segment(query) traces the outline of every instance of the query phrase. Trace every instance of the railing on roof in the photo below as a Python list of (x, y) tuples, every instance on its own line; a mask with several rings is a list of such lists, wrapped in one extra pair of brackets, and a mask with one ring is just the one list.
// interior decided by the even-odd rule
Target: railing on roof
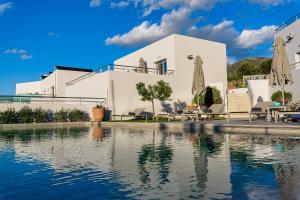
[(28, 104), (35, 103), (62, 104), (92, 104), (94, 105), (99, 104), (105, 106), (108, 99), (104, 98), (84, 97), (58, 97), (46, 96), (42, 96), (34, 95), (36, 96), (24, 95), (15, 95), (17, 96), (11, 95), (0, 95), (0, 104), (3, 103), (17, 103)]
[[(140, 73), (139, 71), (139, 67), (135, 66), (122, 65), (114, 64), (107, 64), (107, 65), (99, 67), (92, 72), (88, 73), (73, 80), (65, 84), (68, 86), (72, 85), (77, 82), (87, 78), (94, 75), (94, 74), (109, 71), (118, 71), (127, 72)], [(153, 74), (170, 76), (174, 76), (175, 74), (175, 70), (172, 70), (162, 71), (158, 69), (154, 68), (147, 68), (147, 74)]]
[(265, 74), (261, 75), (253, 75), (243, 76), (243, 80), (244, 84), (247, 84), (247, 81), (250, 80), (261, 80), (268, 79), (269, 78), (269, 74)]
[(286, 21), (278, 27), (275, 31), (276, 32), (278, 32), (282, 30), (294, 22), (300, 19), (300, 13), (297, 14), (297, 15), (292, 18), (290, 18), (290, 19)]

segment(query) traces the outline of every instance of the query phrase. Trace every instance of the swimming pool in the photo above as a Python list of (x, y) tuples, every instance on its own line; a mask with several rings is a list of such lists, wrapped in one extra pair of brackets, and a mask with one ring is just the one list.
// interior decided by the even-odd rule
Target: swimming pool
[(255, 136), (242, 134), (196, 133), (173, 132), (154, 130), (135, 130), (115, 128), (104, 129), (96, 127), (89, 128), (69, 128), (0, 132), (0, 199), (89, 199), (242, 199), (295, 199), (299, 196), (300, 182), (300, 138), (292, 137)]

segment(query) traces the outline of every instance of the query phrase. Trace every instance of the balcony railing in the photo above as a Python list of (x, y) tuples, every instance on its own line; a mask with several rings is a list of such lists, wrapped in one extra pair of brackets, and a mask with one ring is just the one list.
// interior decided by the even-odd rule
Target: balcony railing
[[(77, 82), (92, 76), (97, 73), (102, 73), (108, 71), (118, 71), (125, 72), (138, 73), (142, 73), (140, 72), (139, 71), (139, 67), (135, 66), (122, 65), (112, 64), (107, 64), (107, 65), (100, 67), (96, 69), (92, 72), (88, 73), (73, 80), (65, 84), (68, 85), (66, 86), (72, 85)], [(172, 70), (162, 71), (158, 69), (154, 68), (147, 68), (147, 70), (146, 74), (152, 74), (170, 76), (174, 76), (175, 74), (175, 70)]]
[(290, 19), (286, 21), (278, 27), (275, 31), (276, 32), (278, 32), (282, 30), (294, 22), (300, 19), (300, 13), (297, 14), (297, 15)]
[(35, 103), (54, 104), (92, 104), (94, 105), (99, 104), (105, 106), (107, 102), (107, 99), (105, 98), (84, 97), (58, 97), (46, 96), (42, 96), (36, 95), (38, 96), (20, 95), (15, 96), (7, 95), (0, 95), (0, 104), (3, 103), (17, 103), (28, 104)]
[(261, 80), (268, 79), (269, 78), (269, 74), (265, 74), (261, 75), (253, 75), (243, 76), (243, 80), (244, 84), (247, 84), (247, 81), (250, 80)]

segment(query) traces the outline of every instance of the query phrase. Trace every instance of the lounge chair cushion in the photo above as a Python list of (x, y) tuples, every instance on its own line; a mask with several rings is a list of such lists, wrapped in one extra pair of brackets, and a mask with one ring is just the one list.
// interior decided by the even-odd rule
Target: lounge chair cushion
[(209, 109), (205, 110), (204, 109), (204, 113), (219, 114), (225, 113), (225, 104), (214, 104), (210, 106)]
[(273, 103), (272, 101), (266, 101), (264, 102), (258, 102), (251, 110), (251, 112), (266, 112), (268, 107), (271, 107)]

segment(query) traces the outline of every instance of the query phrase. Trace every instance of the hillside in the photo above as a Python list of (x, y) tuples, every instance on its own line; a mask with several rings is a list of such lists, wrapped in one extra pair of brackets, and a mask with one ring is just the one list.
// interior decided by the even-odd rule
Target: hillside
[(244, 87), (243, 82), (243, 76), (249, 75), (268, 74), (270, 73), (271, 66), (272, 60), (271, 58), (266, 58), (260, 57), (258, 58), (249, 58), (241, 60), (236, 63), (227, 66), (228, 74), (228, 75), (229, 88), (235, 88)]

